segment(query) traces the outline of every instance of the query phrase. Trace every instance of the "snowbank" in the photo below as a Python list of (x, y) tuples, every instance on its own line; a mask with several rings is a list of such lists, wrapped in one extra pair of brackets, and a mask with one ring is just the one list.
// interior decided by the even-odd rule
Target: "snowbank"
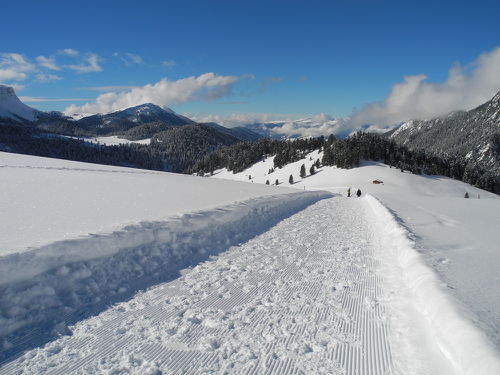
[(186, 175), (86, 163), (0, 152), (0, 229), (0, 256), (42, 247), (57, 241), (74, 239), (92, 233), (107, 233), (145, 221), (165, 221), (174, 216), (201, 210), (208, 210), (258, 197), (295, 192), (295, 190), (272, 186), (217, 180)]
[(415, 243), (408, 238), (408, 234), (403, 227), (399, 225), (395, 217), (373, 196), (367, 195), (365, 199), (373, 210), (380, 226), (380, 233), (384, 233), (382, 241), (384, 246), (395, 251), (407, 285), (413, 294), (415, 306), (420, 313), (424, 315), (431, 331), (436, 339), (439, 348), (460, 373), (474, 375), (488, 375), (500, 373), (500, 358), (497, 353), (482, 332), (466, 319), (467, 313), (459, 308), (445, 290), (432, 268), (428, 267), (423, 258), (415, 249)]
[(109, 234), (89, 235), (83, 238), (57, 242), (29, 251), (8, 255), (0, 258), (0, 335), (6, 338), (4, 345), (15, 335), (22, 329), (27, 330), (33, 325), (49, 330), (69, 322), (74, 314), (85, 315), (84, 311), (113, 300), (125, 298), (138, 289), (149, 286), (156, 282), (175, 277), (180, 270), (247, 240), (264, 231), (281, 220), (317, 201), (333, 195), (326, 192), (297, 192), (256, 198), (214, 209), (185, 214), (167, 221), (145, 222), (127, 227)]

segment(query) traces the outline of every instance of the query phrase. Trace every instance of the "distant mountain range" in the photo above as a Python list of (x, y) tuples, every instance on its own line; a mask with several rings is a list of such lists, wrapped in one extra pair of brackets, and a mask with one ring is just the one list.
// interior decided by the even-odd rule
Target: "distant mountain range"
[[(148, 103), (106, 114), (98, 114), (77, 119), (73, 119), (58, 112), (41, 112), (22, 103), (10, 87), (0, 85), (0, 125), (4, 126), (0, 135), (0, 150), (5, 150), (38, 154), (26, 146), (36, 138), (34, 149), (38, 150), (45, 147), (39, 140), (51, 136), (51, 143), (64, 142), (67, 136), (82, 138), (113, 135), (133, 141), (151, 139), (150, 145), (133, 145), (123, 146), (120, 157), (108, 157), (117, 164), (136, 165), (136, 160), (143, 160), (145, 153), (150, 160), (146, 164), (155, 168), (177, 172), (185, 172), (206, 155), (223, 147), (246, 141), (254, 141), (264, 137), (277, 138), (281, 133), (279, 128), (286, 126), (292, 129), (312, 128), (315, 133), (321, 129), (320, 124), (335, 125), (338, 120), (327, 118), (316, 123), (311, 119), (296, 120), (291, 124), (279, 121), (264, 123), (256, 123), (234, 128), (227, 128), (215, 123), (198, 123), (169, 109)], [(470, 111), (455, 112), (447, 116), (429, 120), (414, 120), (406, 122), (396, 129), (386, 134), (389, 139), (412, 150), (436, 156), (443, 160), (459, 160), (460, 165), (491, 172), (496, 180), (500, 180), (500, 92), (488, 102)], [(126, 152), (126, 148), (140, 151), (141, 156), (131, 155), (133, 162), (120, 159)], [(61, 153), (45, 150), (43, 155), (61, 157)], [(5, 125), (21, 127), (8, 133)], [(22, 143), (22, 137), (32, 137), (29, 142)], [(64, 144), (65, 151), (63, 155), (71, 154)], [(18, 132), (24, 132), (22, 136)]]
[[(140, 149), (141, 153), (148, 152), (155, 161), (146, 163), (161, 169), (177, 172), (187, 171), (194, 163), (206, 154), (220, 147), (246, 141), (252, 141), (263, 137), (247, 128), (226, 128), (215, 123), (199, 124), (184, 116), (178, 114), (168, 108), (163, 108), (151, 103), (147, 103), (106, 114), (98, 114), (76, 119), (64, 115), (58, 112), (44, 112), (31, 108), (20, 101), (11, 87), (0, 85), (0, 125), (3, 125), (3, 143), (0, 137), (0, 150), (24, 152), (35, 154), (45, 147), (37, 142), (33, 146), (34, 150), (27, 149), (27, 144), (33, 144), (33, 139), (47, 139), (48, 135), (55, 147), (62, 142), (71, 142), (65, 136), (84, 138), (92, 138), (111, 135), (130, 140), (152, 139), (150, 145), (128, 145), (120, 148)], [(120, 149), (120, 157), (110, 157), (103, 161), (107, 162), (111, 159), (116, 159), (116, 163), (120, 165), (120, 158), (127, 153)], [(61, 153), (56, 150), (51, 155), (50, 150), (45, 150), (43, 155), (61, 157)], [(63, 154), (68, 155), (67, 144), (61, 145), (62, 149), (66, 150)], [(135, 165), (129, 161), (124, 160), (122, 164)], [(135, 160), (144, 158), (136, 155), (131, 158)], [(19, 128), (7, 130), (7, 125)], [(22, 142), (21, 137), (31, 138)], [(84, 152), (78, 151), (77, 156)], [(95, 148), (95, 145), (88, 145)]]
[(476, 108), (469, 111), (456, 111), (447, 116), (428, 120), (413, 120), (406, 122), (396, 129), (388, 133), (389, 138), (399, 144), (407, 147), (411, 150), (423, 151), (441, 157), (457, 157), (464, 160), (468, 163), (479, 166), (500, 176), (500, 91), (491, 100)]

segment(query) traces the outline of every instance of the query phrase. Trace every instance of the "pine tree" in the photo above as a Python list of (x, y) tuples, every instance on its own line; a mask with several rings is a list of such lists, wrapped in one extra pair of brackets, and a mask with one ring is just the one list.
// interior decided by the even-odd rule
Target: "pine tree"
[(293, 184), (294, 182), (293, 175), (290, 175), (289, 180), (289, 184)]
[(315, 163), (315, 166), (317, 169), (320, 168), (320, 162), (319, 158), (318, 158)]
[(315, 173), (315, 168), (314, 164), (312, 165), (311, 166), (309, 171), (310, 173), (310, 175), (314, 175)]
[(279, 180), (277, 179), (276, 178), (275, 185), (279, 185)]
[(305, 178), (306, 176), (306, 169), (304, 164), (302, 164), (300, 171), (300, 176), (301, 178)]
[(469, 195), (467, 191), (464, 196), (464, 198), (469, 198)]
[(266, 185), (270, 185), (270, 184), (269, 180), (266, 180)]

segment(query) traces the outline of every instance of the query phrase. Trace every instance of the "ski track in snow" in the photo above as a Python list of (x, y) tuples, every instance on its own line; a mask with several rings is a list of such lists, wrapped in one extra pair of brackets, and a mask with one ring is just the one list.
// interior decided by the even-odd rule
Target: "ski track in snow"
[(183, 276), (171, 282), (161, 284), (72, 327), (72, 336), (63, 336), (41, 348), (34, 349), (0, 368), (0, 374), (109, 374), (113, 373), (162, 374), (383, 374), (395, 373), (391, 344), (389, 288), (384, 287), (384, 274), (380, 271), (379, 242), (373, 225), (367, 218), (362, 199), (333, 198), (321, 201), (286, 219), (263, 234), (191, 269), (186, 270)]

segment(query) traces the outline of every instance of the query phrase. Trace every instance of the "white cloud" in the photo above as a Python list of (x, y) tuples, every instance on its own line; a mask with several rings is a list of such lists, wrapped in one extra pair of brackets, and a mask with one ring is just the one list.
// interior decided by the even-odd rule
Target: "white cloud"
[(275, 122), (283, 122), (292, 121), (304, 116), (287, 114), (267, 113), (235, 113), (225, 116), (210, 114), (202, 114), (184, 113), (184, 115), (198, 122), (214, 122), (227, 127), (235, 127), (250, 124), (255, 124)]
[(124, 64), (128, 66), (141, 64), (143, 63), (143, 60), (141, 56), (131, 53), (121, 53), (115, 52), (114, 55), (116, 57), (123, 61)]
[(140, 87), (141, 86), (131, 85), (113, 85), (109, 86), (101, 86), (87, 87), (81, 88), (85, 90), (96, 91), (106, 92), (113, 91), (113, 92), (130, 90), (131, 89)]
[(35, 66), (25, 59), (21, 54), (13, 53), (0, 53), (0, 82), (3, 81), (15, 80), (17, 81), (26, 79), (28, 76), (28, 72), (35, 70)]
[(304, 115), (265, 113), (237, 113), (226, 116), (212, 115), (197, 115), (186, 113), (184, 115), (198, 122), (215, 122), (227, 127), (233, 127), (251, 124), (261, 124), (260, 126), (270, 132), (285, 137), (315, 137), (323, 135), (336, 134), (342, 133), (345, 136), (345, 119), (335, 119), (328, 114), (322, 113), (312, 117), (305, 117)]
[(29, 103), (48, 102), (66, 102), (81, 101), (85, 101), (89, 99), (84, 98), (51, 98), (37, 97), (23, 96), (19, 96), (19, 99), (23, 102)]
[(300, 136), (304, 137), (334, 134), (345, 136), (362, 129), (371, 132), (384, 132), (390, 130), (396, 125), (406, 120), (413, 119), (431, 118), (449, 113), (456, 110), (470, 110), (492, 98), (500, 89), (500, 46), (491, 51), (480, 55), (476, 60), (464, 67), (456, 64), (451, 67), (446, 81), (439, 83), (426, 81), (427, 76), (423, 74), (404, 77), (403, 82), (394, 84), (388, 96), (384, 101), (368, 104), (359, 110), (355, 110), (350, 117), (336, 119), (326, 114), (301, 119), (294, 115), (265, 113), (261, 114), (255, 113), (233, 114), (225, 116), (213, 115), (200, 115), (186, 114), (186, 116), (200, 122), (216, 122), (227, 127), (241, 126), (246, 124), (273, 123), (268, 129), (272, 132), (286, 137), (295, 136)]
[(102, 71), (102, 67), (99, 65), (100, 57), (96, 54), (92, 53), (88, 53), (80, 64), (75, 65), (71, 65), (65, 66), (68, 68), (76, 71), (79, 73), (81, 73), (98, 72)]
[(14, 70), (16, 69), (7, 68), (5, 69), (0, 69), (0, 83), (1, 81), (14, 80), (23, 80), (27, 78), (27, 76), (25, 73)]
[(348, 124), (353, 129), (366, 124), (370, 124), (372, 130), (376, 130), (383, 126), (396, 124), (409, 119), (424, 119), (444, 115), (456, 110), (469, 110), (491, 99), (500, 89), (500, 46), (491, 51), (480, 55), (476, 60), (464, 67), (458, 64), (453, 65), (449, 70), (447, 81), (440, 83), (427, 82), (427, 76), (423, 74), (409, 76), (405, 76), (403, 82), (394, 84), (388, 96), (384, 101), (368, 104), (360, 110), (354, 111)]
[(48, 69), (53, 70), (59, 71), (62, 69), (56, 64), (55, 57), (53, 56), (47, 57), (43, 56), (39, 56), (35, 58), (39, 65)]
[(36, 81), (43, 83), (61, 80), (63, 79), (62, 77), (52, 74), (39, 73), (35, 75)]
[(345, 123), (345, 119), (332, 119), (325, 121), (319, 121), (312, 119), (305, 119), (294, 121), (290, 121), (271, 129), (273, 133), (287, 137), (295, 136), (298, 137), (317, 137), (322, 135), (337, 134), (346, 135), (344, 129)]
[(104, 113), (150, 102), (162, 106), (166, 106), (186, 102), (186, 101), (203, 99), (208, 100), (217, 98), (222, 96), (228, 94), (233, 84), (242, 78), (235, 76), (222, 76), (211, 73), (206, 73), (197, 77), (193, 76), (175, 81), (170, 81), (165, 78), (154, 84), (149, 84), (123, 92), (110, 92), (99, 95), (94, 103), (87, 103), (82, 106), (77, 106), (73, 105), (65, 109), (65, 113)]
[(177, 63), (173, 60), (166, 60), (162, 62), (162, 66), (169, 68), (171, 68), (175, 66), (176, 64)]
[(392, 129), (395, 125), (410, 119), (427, 119), (445, 115), (457, 110), (470, 110), (491, 99), (500, 89), (500, 46), (490, 51), (482, 54), (471, 63), (464, 66), (456, 63), (450, 67), (446, 81), (442, 82), (428, 82), (425, 74), (404, 76), (403, 81), (393, 85), (389, 94), (383, 101), (369, 104), (358, 110), (354, 110), (350, 117), (342, 119), (334, 119), (327, 115), (319, 115), (307, 120), (284, 121), (284, 123), (272, 128), (272, 132), (286, 136), (310, 136), (327, 135), (331, 133), (344, 136), (362, 129), (371, 132), (384, 132)]
[(67, 49), (58, 50), (57, 53), (61, 55), (74, 56), (75, 56), (79, 55), (79, 51), (69, 48), (65, 48)]

